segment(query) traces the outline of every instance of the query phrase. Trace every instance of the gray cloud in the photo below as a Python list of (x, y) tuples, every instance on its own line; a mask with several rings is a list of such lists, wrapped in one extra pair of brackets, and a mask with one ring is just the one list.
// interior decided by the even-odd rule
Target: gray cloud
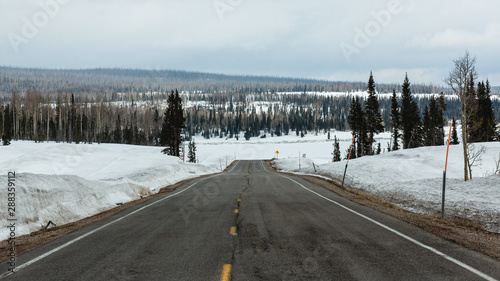
[(0, 60), (3, 65), (30, 67), (63, 68), (124, 67), (159, 69), (180, 69), (235, 74), (246, 74), (307, 77), (341, 80), (366, 80), (371, 69), (377, 82), (401, 82), (406, 71), (413, 82), (441, 84), (456, 58), (467, 49), (477, 57), (480, 79), (489, 79), (494, 85), (500, 85), (497, 50), (500, 44), (500, 25), (496, 13), (500, 8), (500, 3), (494, 0), (480, 1), (418, 1), (414, 0), (352, 1), (244, 0), (149, 0), (145, 1), (115, 0), (98, 1), (92, 0), (0, 1)]

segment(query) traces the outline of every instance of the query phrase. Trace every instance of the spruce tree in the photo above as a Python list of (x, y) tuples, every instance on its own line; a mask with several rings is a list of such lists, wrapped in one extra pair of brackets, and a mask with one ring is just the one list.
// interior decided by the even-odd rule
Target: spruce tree
[(5, 107), (4, 114), (4, 122), (2, 139), (3, 145), (6, 146), (10, 145), (10, 143), (12, 139), (12, 123), (11, 119), (10, 108), (9, 104)]
[(167, 108), (164, 114), (162, 129), (160, 140), (160, 144), (163, 146), (168, 146), (162, 150), (162, 153), (170, 155), (180, 157), (180, 147), (183, 141), (182, 132), (186, 128), (185, 123), (186, 118), (185, 118), (183, 109), (182, 104), (182, 100), (179, 95), (177, 90), (174, 92), (173, 89), (167, 100)]
[(390, 118), (391, 116), (392, 134), (392, 151), (395, 151), (399, 149), (399, 145), (398, 140), (400, 137), (399, 129), (400, 125), (400, 119), (399, 104), (397, 98), (395, 89), (393, 89), (393, 94), (391, 100), (391, 113)]
[(452, 129), (451, 144), (452, 144), (456, 145), (460, 143), (459, 142), (456, 126), (456, 120), (454, 117), (452, 120)]
[(0, 108), (0, 139), (2, 138), (4, 131), (4, 129), (3, 124), (4, 124), (3, 120), (4, 110), (5, 110), (1, 105)]
[(384, 130), (383, 121), (382, 117), (379, 111), (379, 103), (376, 94), (375, 88), (375, 84), (372, 73), (371, 71), (368, 83), (368, 98), (366, 104), (364, 116), (366, 120), (367, 139), (365, 144), (366, 148), (366, 153), (370, 155), (373, 154), (373, 149), (371, 149), (372, 145), (375, 141), (374, 139), (374, 135), (379, 133)]
[(444, 113), (447, 109), (447, 105), (445, 99), (444, 93), (442, 92), (441, 92), (438, 99), (436, 100), (437, 104), (437, 110), (434, 114), (435, 123), (437, 136), (436, 137), (436, 144), (434, 145), (444, 145), (445, 141), (444, 139), (445, 137), (445, 133), (444, 129), (445, 123)]
[(358, 97), (352, 99), (350, 110), (348, 118), (349, 118), (349, 124), (351, 128), (353, 137), (355, 138), (356, 146), (356, 151), (352, 152), (356, 154), (356, 157), (360, 157), (366, 154), (367, 150), (367, 138), (366, 122), (364, 117), (364, 113), (360, 102)]
[(197, 151), (196, 145), (194, 139), (191, 139), (188, 146), (188, 162), (192, 163), (196, 163), (196, 149)]
[(420, 146), (422, 141), (422, 134), (421, 121), (419, 113), (418, 106), (413, 99), (410, 88), (410, 82), (406, 73), (402, 88), (402, 94), (401, 117), (401, 123), (403, 134), (403, 149), (412, 148)]
[(334, 142), (333, 147), (334, 145), (334, 150), (332, 154), (333, 156), (333, 162), (337, 162), (341, 161), (341, 155), (339, 143), (335, 135), (334, 138)]
[(122, 143), (122, 136), (121, 123), (121, 119), (119, 113), (118, 115), (115, 124), (115, 129), (113, 132), (113, 143)]
[(432, 146), (435, 135), (434, 136), (433, 124), (432, 119), (430, 115), (428, 106), (426, 104), (425, 107), (423, 114), (423, 121), (424, 139), (424, 145), (427, 146)]
[(465, 111), (468, 117), (467, 118), (466, 126), (467, 132), (467, 141), (473, 143), (471, 142), (476, 142), (480, 141), (481, 129), (481, 112), (479, 112), (479, 105), (477, 97), (477, 92), (475, 86), (474, 75), (470, 75), (468, 78), (468, 85), (466, 93), (467, 104), (467, 108)]
[(438, 101), (432, 96), (430, 100), (430, 104), (429, 107), (425, 106), (424, 117), (424, 145), (429, 146), (444, 145), (444, 130), (443, 128), (444, 124), (443, 115), (444, 117), (443, 108), (447, 105), (442, 101)]
[(476, 141), (485, 142), (492, 141), (496, 139), (496, 123), (492, 105), (491, 96), (490, 98), (491, 88), (487, 79), (486, 83), (480, 81), (477, 86), (477, 106), (478, 108), (476, 118), (478, 123), (477, 125), (478, 129)]

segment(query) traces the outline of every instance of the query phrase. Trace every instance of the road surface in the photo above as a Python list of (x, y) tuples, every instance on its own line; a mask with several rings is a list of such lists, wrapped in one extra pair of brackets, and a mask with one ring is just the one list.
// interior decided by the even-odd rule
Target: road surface
[(222, 174), (192, 181), (178, 188), (175, 192), (149, 200), (101, 221), (69, 234), (17, 258), (17, 273), (0, 275), (2, 280), (388, 280), (500, 280), (500, 262), (430, 234), (416, 227), (348, 200), (302, 179), (269, 171), (262, 161), (239, 161), (231, 170)]

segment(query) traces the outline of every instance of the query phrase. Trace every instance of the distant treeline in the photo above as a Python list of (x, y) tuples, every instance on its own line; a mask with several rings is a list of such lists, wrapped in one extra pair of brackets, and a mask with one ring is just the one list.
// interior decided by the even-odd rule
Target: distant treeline
[[(168, 92), (173, 89), (177, 89), (181, 92), (224, 93), (238, 93), (243, 94), (267, 92), (343, 92), (366, 91), (366, 82), (350, 82), (264, 76), (232, 75), (214, 74), (173, 70), (108, 69), (63, 70), (24, 68), (0, 67), (0, 94), (10, 94), (14, 91), (25, 92), (30, 89), (35, 89), (42, 93), (71, 93), (76, 95), (86, 93), (133, 93), (156, 92)], [(412, 86), (414, 93), (438, 93), (442, 91), (446, 93), (447, 89), (430, 85), (414, 84)], [(383, 93), (392, 93), (392, 89), (400, 90), (400, 84), (377, 84), (377, 91)]]
[[(0, 106), (0, 134), (8, 127), (3, 124), (8, 120), (12, 139), (44, 141), (75, 142), (122, 143), (144, 145), (159, 145), (165, 105), (164, 94), (120, 95), (120, 101), (110, 101), (98, 94), (78, 95), (65, 93), (53, 94), (44, 94), (35, 90), (29, 90), (23, 94), (15, 92), (9, 96), (9, 102)], [(305, 134), (324, 132), (335, 130), (350, 130), (348, 117), (353, 96), (330, 96), (295, 94), (291, 95), (258, 94), (252, 95), (232, 93), (230, 94), (198, 94), (182, 95), (184, 109), (186, 120), (186, 136), (198, 135), (207, 138), (261, 137), (264, 133), (268, 136), (294, 134), (301, 136)], [(380, 110), (385, 131), (391, 130), (391, 100), (387, 98), (379, 98)], [(459, 116), (459, 103), (457, 99), (447, 98), (447, 111), (443, 114), (446, 121)], [(430, 96), (414, 97), (421, 113), (426, 105), (430, 105)], [(499, 101), (495, 99), (493, 106), (498, 116)], [(359, 102), (364, 108), (366, 100), (362, 97)]]

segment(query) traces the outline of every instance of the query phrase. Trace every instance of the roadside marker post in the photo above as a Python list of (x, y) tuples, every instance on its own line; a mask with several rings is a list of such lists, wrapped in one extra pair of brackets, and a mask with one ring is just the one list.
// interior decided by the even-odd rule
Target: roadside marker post
[(446, 178), (447, 166), (449, 151), (450, 142), (451, 138), (451, 132), (453, 124), (451, 124), (450, 127), (449, 132), (449, 136), (448, 140), (446, 156), (445, 167), (443, 174), (443, 181), (442, 198), (441, 215), (441, 219), (444, 219), (444, 214), (445, 198), (445, 194)]
[(344, 183), (347, 170), (348, 166), (348, 162), (349, 162), (352, 149), (355, 137), (353, 137), (351, 145), (349, 151), (349, 153), (347, 161), (345, 168), (345, 169), (342, 182), (342, 189), (344, 189)]

